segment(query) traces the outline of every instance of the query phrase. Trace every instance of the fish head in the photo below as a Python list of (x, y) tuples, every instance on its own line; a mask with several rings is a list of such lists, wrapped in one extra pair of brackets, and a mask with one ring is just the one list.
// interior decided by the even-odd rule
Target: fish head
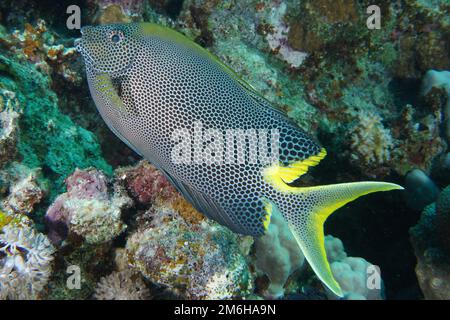
[(82, 37), (75, 40), (76, 49), (82, 54), (87, 68), (100, 73), (105, 73), (117, 76), (126, 72), (134, 62), (138, 46), (137, 43), (138, 39), (136, 36), (138, 28), (138, 24), (109, 24), (111, 25), (91, 26), (86, 26), (81, 29)]

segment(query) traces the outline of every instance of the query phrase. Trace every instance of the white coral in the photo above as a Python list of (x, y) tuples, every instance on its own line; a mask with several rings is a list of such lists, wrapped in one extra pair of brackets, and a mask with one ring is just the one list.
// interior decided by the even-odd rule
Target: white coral
[(150, 298), (150, 293), (140, 275), (129, 270), (125, 270), (118, 272), (114, 272), (107, 276), (101, 279), (96, 288), (94, 296), (97, 300), (145, 300)]
[[(337, 238), (327, 235), (325, 238), (325, 248), (332, 272), (334, 277), (341, 287), (345, 298), (351, 300), (381, 300), (383, 297), (383, 285), (379, 268), (362, 258), (348, 257), (345, 251), (341, 240)], [(337, 297), (328, 290), (327, 294), (330, 299), (334, 299)]]
[(304, 264), (305, 258), (300, 250), (296, 241), (283, 217), (277, 211), (273, 211), (271, 222), (268, 231), (262, 236), (255, 240), (255, 265), (258, 271), (268, 276), (270, 280), (270, 284), (268, 288), (268, 296), (277, 298), (284, 295), (284, 287), (288, 279), (293, 273), (301, 268)]
[(383, 126), (381, 117), (377, 114), (368, 112), (361, 112), (359, 115), (359, 121), (350, 133), (351, 147), (354, 152), (353, 157), (359, 160), (363, 160), (367, 165), (378, 164), (382, 164), (388, 162), (391, 158), (391, 152), (394, 146), (393, 138), (389, 129), (387, 129)]
[(35, 231), (33, 227), (25, 224), (17, 224), (11, 223), (5, 226), (0, 234), (0, 299), (37, 299), (39, 294), (47, 283), (52, 271), (51, 266), (55, 250), (46, 236)]
[(88, 200), (71, 199), (66, 202), (66, 207), (73, 212), (70, 222), (72, 231), (84, 237), (88, 243), (102, 243), (114, 238), (122, 232), (126, 227), (120, 219), (121, 214), (122, 202), (115, 206), (115, 202), (104, 201), (100, 201), (96, 199)]

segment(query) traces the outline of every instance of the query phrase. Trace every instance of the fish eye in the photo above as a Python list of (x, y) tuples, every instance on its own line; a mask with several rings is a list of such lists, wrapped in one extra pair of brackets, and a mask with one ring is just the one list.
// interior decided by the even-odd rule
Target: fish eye
[(122, 39), (123, 41), (124, 36), (122, 32), (112, 32), (110, 36), (110, 40), (114, 43), (119, 43)]

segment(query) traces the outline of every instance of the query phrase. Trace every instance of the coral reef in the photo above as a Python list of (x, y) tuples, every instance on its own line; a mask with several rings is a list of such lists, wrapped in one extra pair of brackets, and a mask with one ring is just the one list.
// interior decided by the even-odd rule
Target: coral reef
[(50, 230), (50, 236), (53, 241), (64, 240), (65, 237), (73, 233), (84, 238), (87, 243), (101, 243), (111, 240), (124, 231), (125, 227), (121, 219), (121, 213), (123, 209), (131, 205), (131, 200), (122, 192), (116, 188), (115, 192), (112, 196), (108, 193), (107, 182), (105, 175), (95, 169), (77, 170), (73, 174), (66, 179), (67, 192), (57, 197), (55, 201), (49, 208), (46, 214), (46, 220)]
[(3, 166), (15, 157), (17, 150), (18, 131), (19, 129), (18, 125), (21, 112), (19, 104), (14, 92), (0, 88), (0, 129), (1, 127), (0, 136), (0, 166)]
[(16, 29), (9, 36), (2, 39), (0, 43), (7, 47), (19, 59), (25, 59), (33, 62), (38, 70), (49, 75), (53, 72), (59, 75), (68, 82), (81, 82), (81, 76), (69, 67), (69, 61), (74, 58), (75, 50), (73, 47), (66, 47), (62, 44), (57, 44), (54, 35), (48, 31), (45, 20), (38, 20), (35, 27), (28, 23), (25, 24), (25, 28), (22, 32)]
[(128, 269), (120, 272), (114, 272), (106, 277), (103, 277), (97, 285), (94, 296), (98, 300), (147, 300), (150, 296), (148, 289), (139, 274), (134, 273)]
[[(109, 133), (89, 99), (82, 62), (72, 45), (77, 32), (66, 30), (64, 18), (53, 16), (64, 4), (5, 0), (0, 3), (0, 190), (0, 299), (120, 299), (148, 299), (148, 287), (156, 285), (162, 292), (195, 299), (232, 298), (325, 298), (335, 298), (320, 285), (309, 269), (287, 227), (274, 215), (268, 233), (257, 239), (235, 235), (225, 228), (205, 218), (180, 196), (161, 173), (146, 161), (136, 162), (137, 157)], [(330, 154), (313, 173), (305, 176), (306, 183), (317, 184), (370, 178), (406, 182), (406, 198), (368, 200), (366, 217), (330, 220), (334, 231), (352, 230), (342, 238), (349, 253), (369, 230), (360, 227), (359, 222), (383, 221), (383, 233), (402, 236), (423, 209), (421, 220), (410, 231), (414, 252), (401, 241), (394, 245), (380, 241), (371, 248), (358, 248), (382, 266), (387, 293), (413, 287), (413, 283), (392, 286), (399, 272), (414, 268), (391, 256), (417, 255), (416, 275), (426, 299), (450, 299), (449, 188), (439, 191), (450, 183), (450, 114), (449, 3), (443, 0), (409, 0), (380, 3), (383, 30), (369, 30), (366, 25), (368, 1), (319, 0), (315, 1), (155, 0), (85, 0), (83, 23), (100, 24), (116, 22), (150, 21), (173, 27), (214, 53), (240, 76), (305, 130), (318, 137)], [(326, 236), (326, 249), (334, 275), (346, 293), (345, 299), (384, 299), (383, 289), (367, 290), (369, 262), (361, 258), (348, 257), (339, 238)], [(80, 267), (84, 280), (80, 291), (66, 288), (66, 269), (72, 265)], [(383, 263), (374, 258), (374, 251), (383, 252)], [(403, 224), (390, 224), (396, 214)]]
[(245, 257), (241, 253), (238, 243), (238, 236), (216, 223), (203, 219), (196, 223), (188, 223), (180, 214), (169, 207), (157, 207), (146, 213), (151, 219), (149, 226), (139, 229), (128, 238), (126, 248), (126, 254), (132, 267), (139, 271), (149, 280), (157, 284), (166, 286), (174, 292), (186, 298), (195, 299), (223, 299), (246, 296), (251, 293), (252, 283), (252, 276), (248, 268)]
[(450, 244), (449, 240), (450, 226), (450, 187), (446, 187), (440, 194), (436, 202), (426, 207), (423, 212), (420, 220), (417, 225), (410, 229), (411, 240), (417, 259), (416, 272), (419, 283), (425, 298), (428, 299), (450, 299)]
[(78, 126), (67, 116), (62, 113), (57, 104), (58, 100), (54, 92), (49, 89), (50, 79), (38, 71), (30, 63), (20, 63), (0, 54), (0, 68), (4, 71), (0, 76), (0, 85), (9, 91), (14, 92), (21, 106), (26, 104), (22, 115), (19, 119), (19, 126), (28, 130), (19, 130), (19, 135), (16, 147), (18, 151), (17, 158), (22, 160), (22, 164), (32, 168), (45, 168), (50, 171), (47, 175), (50, 186), (50, 197), (54, 196), (61, 191), (64, 179), (77, 167), (84, 168), (91, 166), (111, 172), (111, 168), (100, 155), (100, 147), (92, 133), (83, 128)]

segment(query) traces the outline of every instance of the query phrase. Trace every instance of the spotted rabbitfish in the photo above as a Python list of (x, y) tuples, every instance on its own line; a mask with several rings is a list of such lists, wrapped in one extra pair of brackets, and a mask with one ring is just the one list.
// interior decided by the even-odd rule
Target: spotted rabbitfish
[[(82, 37), (76, 40), (76, 47), (84, 58), (90, 91), (100, 114), (109, 127), (122, 141), (157, 167), (198, 211), (241, 235), (261, 236), (268, 230), (272, 214), (277, 213), (283, 216), (305, 257), (321, 281), (338, 296), (344, 295), (330, 268), (324, 246), (324, 222), (331, 213), (356, 198), (373, 192), (403, 189), (399, 185), (383, 182), (358, 182), (306, 187), (296, 187), (298, 181), (312, 166), (316, 166), (326, 155), (326, 151), (308, 134), (303, 131), (211, 53), (176, 31), (151, 23), (116, 24), (82, 28)], [(258, 147), (267, 147), (268, 153), (278, 155), (270, 161), (259, 161), (253, 157), (241, 157), (241, 151), (254, 151)], [(174, 151), (180, 146), (180, 138), (186, 145), (184, 158), (175, 160)], [(237, 132), (248, 134), (242, 140), (238, 133), (235, 140), (227, 140), (227, 133), (221, 138), (216, 133)], [(257, 146), (249, 136), (262, 136), (271, 132), (276, 139), (258, 139)], [(214, 129), (207, 139), (198, 139), (201, 129)]]

